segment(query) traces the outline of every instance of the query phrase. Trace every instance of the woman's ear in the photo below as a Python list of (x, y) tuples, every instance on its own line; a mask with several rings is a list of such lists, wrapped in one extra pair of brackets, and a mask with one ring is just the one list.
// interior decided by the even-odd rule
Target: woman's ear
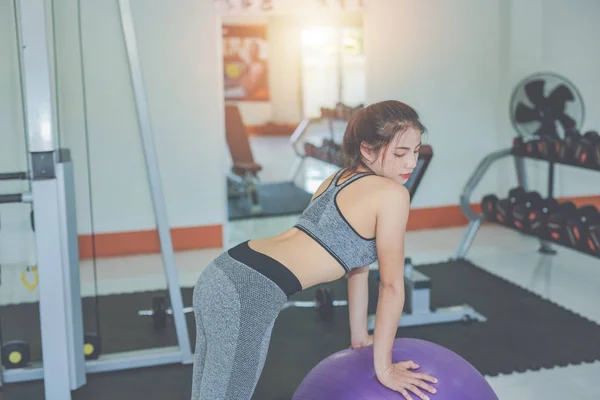
[(362, 142), (361, 143), (360, 150), (362, 155), (365, 160), (367, 160), (369, 164), (372, 164), (375, 160), (376, 156), (368, 144), (367, 145), (364, 141)]

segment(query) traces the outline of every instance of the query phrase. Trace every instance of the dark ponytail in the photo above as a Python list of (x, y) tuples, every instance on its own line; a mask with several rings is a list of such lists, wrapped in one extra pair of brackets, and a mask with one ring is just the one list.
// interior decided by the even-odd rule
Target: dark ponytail
[(347, 125), (342, 144), (342, 149), (345, 155), (345, 165), (351, 173), (361, 167), (371, 169), (366, 163), (361, 152), (361, 146), (363, 142), (372, 152), (379, 152), (382, 148), (386, 148), (397, 134), (401, 134), (411, 127), (423, 133), (427, 130), (420, 121), (418, 113), (414, 109), (402, 102), (389, 100), (373, 104), (356, 112)]

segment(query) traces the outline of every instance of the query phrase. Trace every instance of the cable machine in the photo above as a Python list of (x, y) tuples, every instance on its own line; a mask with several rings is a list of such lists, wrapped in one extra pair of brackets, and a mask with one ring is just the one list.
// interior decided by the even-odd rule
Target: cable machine
[(86, 374), (176, 363), (192, 364), (193, 358), (177, 273), (153, 138), (129, 0), (118, 0), (139, 124), (167, 284), (178, 342), (177, 346), (102, 355), (92, 360), (85, 359), (76, 210), (74, 170), (69, 150), (63, 148), (57, 143), (56, 118), (53, 107), (51, 64), (52, 48), (48, 45), (54, 38), (48, 38), (46, 14), (47, 0), (14, 0), (16, 21), (18, 29), (19, 56), (22, 78), (29, 171), (5, 178), (26, 179), (30, 181), (31, 192), (0, 195), (0, 203), (26, 202), (32, 204), (39, 283), (39, 302), (41, 330), (42, 357), (47, 363), (32, 363), (25, 368), (0, 369), (0, 384), (44, 379), (45, 399), (71, 399), (71, 391), (86, 385)]

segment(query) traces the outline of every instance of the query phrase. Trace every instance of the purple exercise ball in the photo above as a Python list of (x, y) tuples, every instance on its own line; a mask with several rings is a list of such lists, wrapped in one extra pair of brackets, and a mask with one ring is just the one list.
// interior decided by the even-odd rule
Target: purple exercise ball
[[(359, 349), (346, 349), (331, 355), (315, 366), (302, 381), (293, 396), (293, 400), (317, 400), (384, 399), (394, 400), (405, 399), (402, 395), (383, 386), (376, 377), (373, 362), (373, 346)], [(467, 361), (455, 353), (439, 345), (427, 341), (416, 339), (403, 338), (395, 340), (392, 355), (392, 362), (413, 361), (420, 367), (411, 371), (426, 373), (438, 379), (438, 383), (431, 385), (437, 389), (437, 394), (422, 391), (433, 400), (498, 400), (498, 398), (484, 377)], [(410, 393), (413, 399), (419, 399), (416, 395)]]

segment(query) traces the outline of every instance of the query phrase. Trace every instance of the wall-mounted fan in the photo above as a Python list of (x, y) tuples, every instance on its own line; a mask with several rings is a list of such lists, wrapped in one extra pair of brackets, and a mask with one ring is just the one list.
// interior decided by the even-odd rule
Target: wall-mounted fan
[(564, 139), (566, 130), (580, 130), (584, 119), (584, 107), (581, 94), (573, 84), (562, 76), (552, 73), (538, 73), (528, 76), (519, 83), (513, 93), (510, 105), (510, 114), (512, 123), (520, 137), (539, 136), (545, 135)]

